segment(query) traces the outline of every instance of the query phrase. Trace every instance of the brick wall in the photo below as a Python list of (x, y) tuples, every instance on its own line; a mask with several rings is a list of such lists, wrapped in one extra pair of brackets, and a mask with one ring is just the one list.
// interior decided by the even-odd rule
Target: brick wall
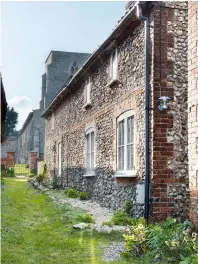
[(37, 152), (29, 152), (29, 166), (30, 170), (32, 169), (36, 169), (35, 168), (37, 169), (37, 159), (38, 160), (37, 156)]
[(191, 200), (190, 215), (191, 219), (198, 224), (198, 1), (189, 1), (188, 18), (189, 16), (188, 25), (189, 36), (188, 39), (188, 66), (189, 64), (188, 71), (188, 141), (189, 139), (188, 149), (189, 164), (190, 192)]
[(7, 156), (5, 158), (1, 158), (1, 164), (3, 164), (7, 167), (9, 168), (13, 168), (15, 163), (15, 152), (7, 152)]
[[(163, 220), (170, 215), (182, 220), (188, 216), (188, 181), (187, 158), (187, 62), (187, 2), (154, 2), (155, 7), (151, 19), (151, 24), (153, 27), (151, 30), (152, 52), (154, 53), (151, 69), (152, 80), (151, 87), (151, 149), (152, 153), (151, 166), (152, 195), (151, 213), (151, 217), (155, 219)], [(162, 111), (158, 110), (160, 96), (169, 96), (171, 104), (168, 110)]]

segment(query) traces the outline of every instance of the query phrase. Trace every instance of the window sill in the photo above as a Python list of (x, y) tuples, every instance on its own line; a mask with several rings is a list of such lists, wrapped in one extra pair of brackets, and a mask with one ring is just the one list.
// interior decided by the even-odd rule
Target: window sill
[(117, 178), (121, 178), (121, 177), (125, 178), (130, 177), (136, 177), (137, 176), (137, 172), (134, 170), (130, 171), (116, 171), (114, 175), (111, 177)]
[(91, 106), (91, 103), (89, 102), (84, 105), (84, 109), (85, 109)]
[(111, 87), (115, 84), (119, 82), (118, 81), (117, 79), (112, 79), (107, 85), (107, 87)]
[(84, 174), (83, 177), (95, 177), (95, 172), (88, 172)]

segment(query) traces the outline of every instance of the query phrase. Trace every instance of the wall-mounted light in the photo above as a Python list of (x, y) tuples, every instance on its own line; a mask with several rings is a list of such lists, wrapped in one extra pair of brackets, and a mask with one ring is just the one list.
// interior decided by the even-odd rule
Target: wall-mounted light
[(160, 111), (167, 110), (170, 98), (167, 96), (162, 96), (159, 98), (160, 102), (160, 106), (159, 104), (158, 108)]

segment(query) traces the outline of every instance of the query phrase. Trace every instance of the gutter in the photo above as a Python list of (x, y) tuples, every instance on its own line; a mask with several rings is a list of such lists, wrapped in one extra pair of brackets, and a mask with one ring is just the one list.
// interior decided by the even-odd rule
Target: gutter
[(145, 22), (145, 202), (144, 217), (148, 224), (149, 216), (149, 210), (150, 206), (149, 202), (150, 196), (150, 173), (149, 166), (150, 168), (149, 160), (150, 156), (149, 149), (149, 51), (150, 31), (150, 25), (149, 18), (144, 16), (142, 16), (142, 9), (140, 4), (138, 0), (137, 11), (137, 15), (139, 19)]
[(96, 51), (92, 53), (92, 54), (85, 63), (76, 73), (67, 85), (68, 86), (65, 86), (51, 102), (50, 104), (45, 110), (41, 116), (41, 117), (45, 117), (53, 108), (53, 106), (62, 93), (64, 93), (66, 89), (70, 89), (68, 87), (74, 82), (75, 82), (78, 77), (80, 77), (80, 75), (86, 68), (89, 64), (94, 58), (95, 57), (97, 57), (99, 52), (104, 49), (108, 42), (115, 40), (113, 37), (116, 32), (121, 25), (128, 20), (136, 8), (139, 2), (138, 0), (133, 7), (130, 10), (120, 21), (116, 26), (113, 31), (109, 36), (99, 47)]

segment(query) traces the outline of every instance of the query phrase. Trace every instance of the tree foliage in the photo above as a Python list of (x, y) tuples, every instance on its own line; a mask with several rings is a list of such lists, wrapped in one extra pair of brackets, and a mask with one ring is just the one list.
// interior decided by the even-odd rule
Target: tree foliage
[(18, 122), (18, 113), (13, 109), (15, 108), (11, 107), (8, 106), (6, 117), (5, 124), (5, 134), (6, 136), (10, 136), (14, 134), (15, 132), (16, 134), (16, 126)]

